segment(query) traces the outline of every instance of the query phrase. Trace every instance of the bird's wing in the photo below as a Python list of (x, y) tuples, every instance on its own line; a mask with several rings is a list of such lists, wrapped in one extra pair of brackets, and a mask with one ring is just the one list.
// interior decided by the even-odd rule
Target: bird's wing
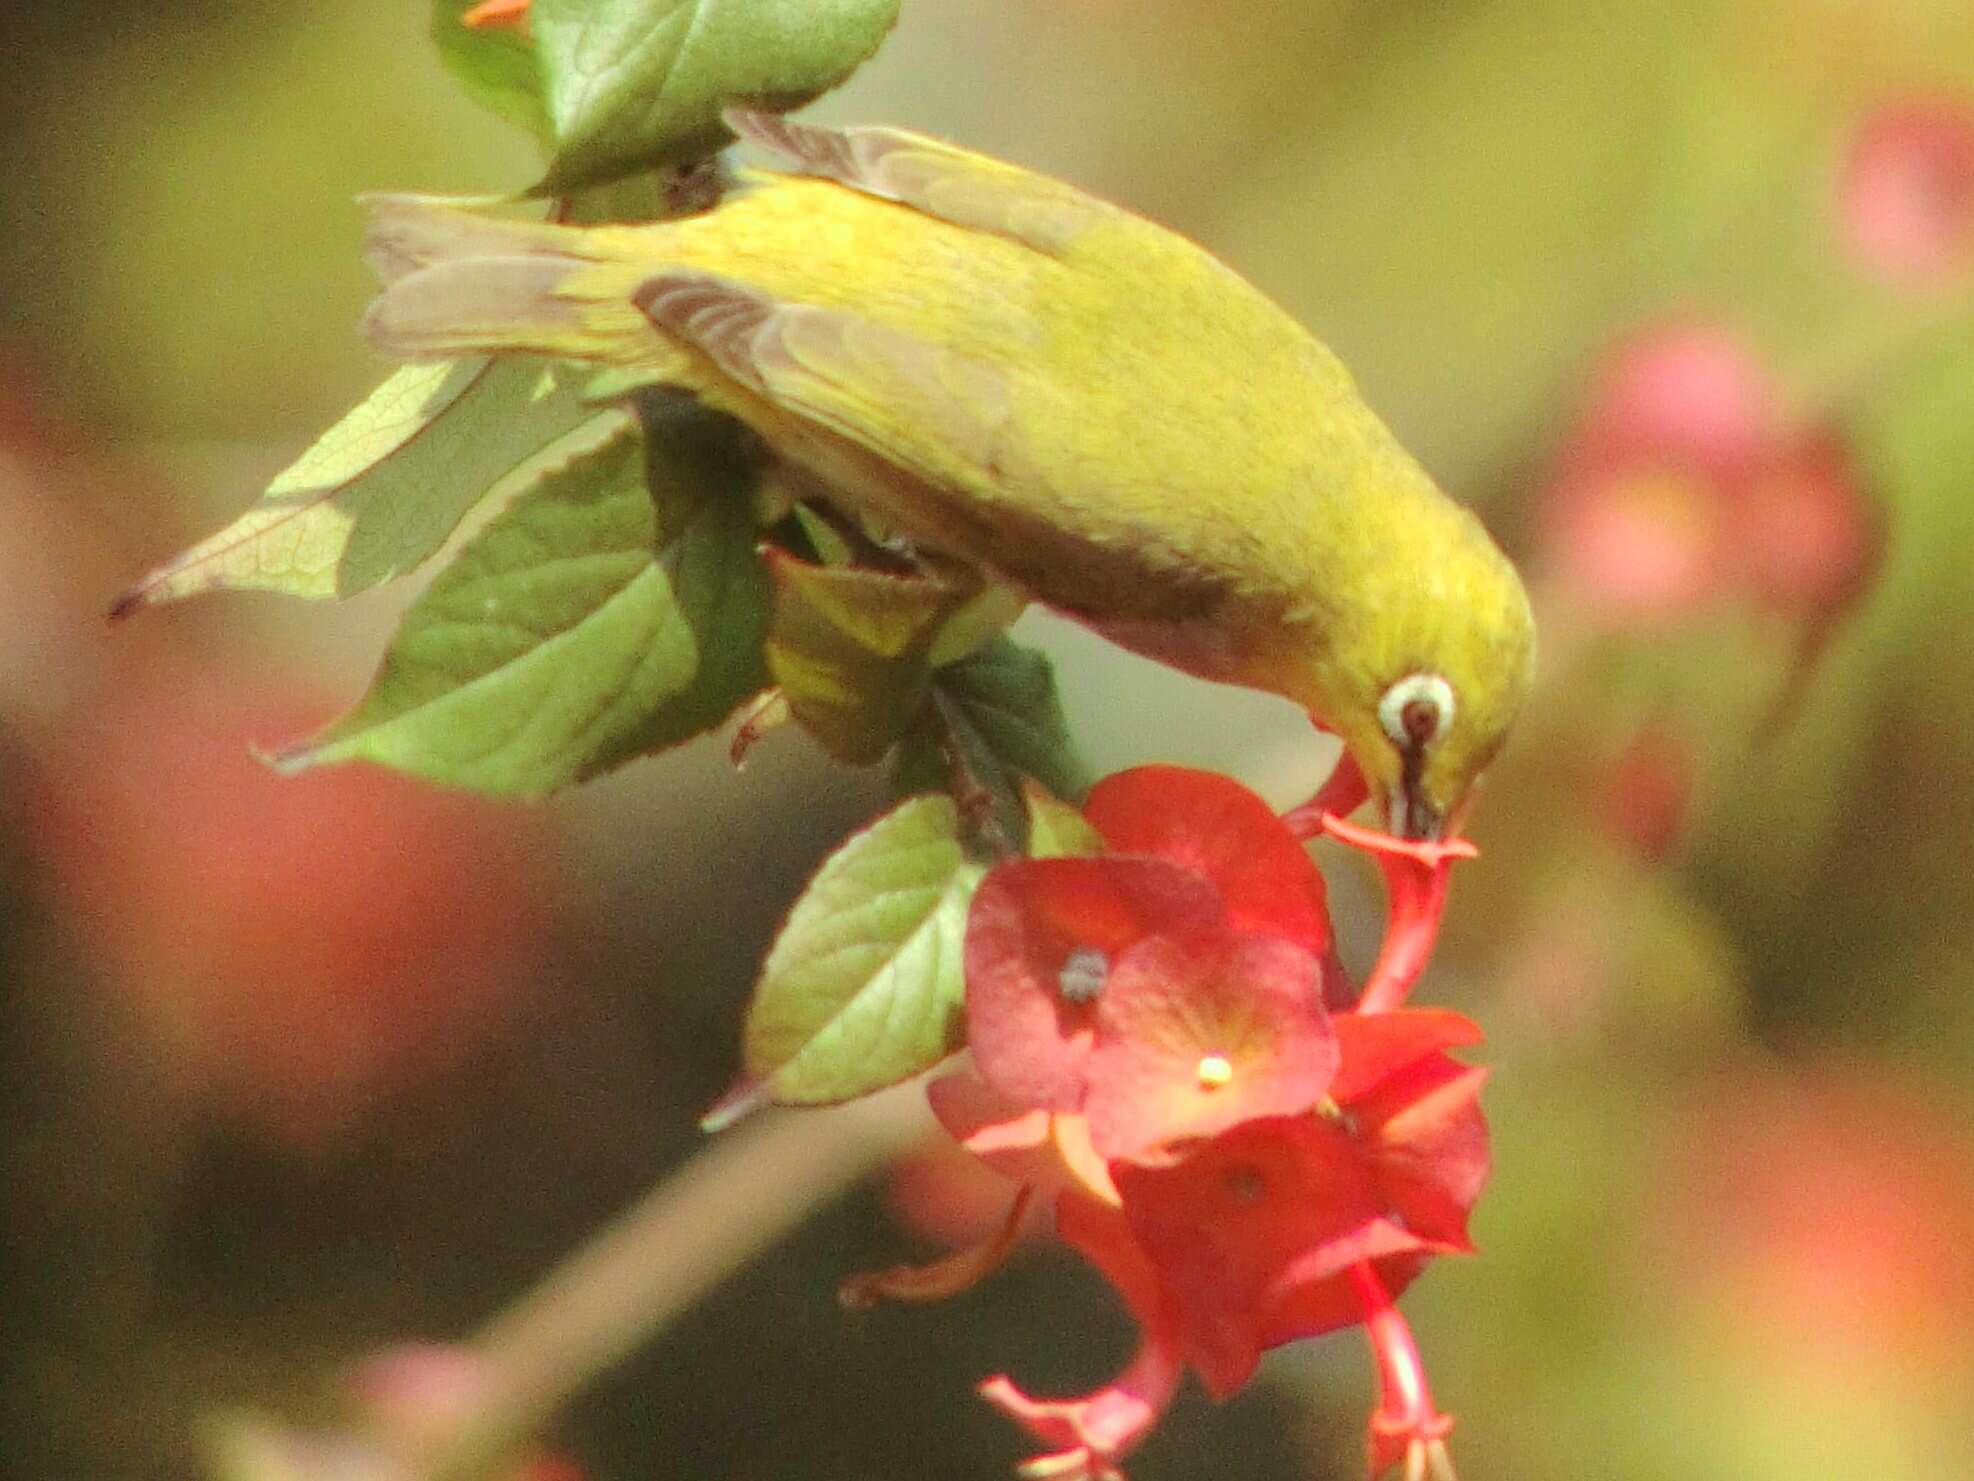
[(991, 364), (849, 311), (781, 301), (716, 274), (677, 269), (650, 277), (635, 291), (634, 302), (662, 333), (699, 351), (724, 376), (764, 402), (843, 438), (911, 477), (910, 489), (844, 490), (905, 532), (999, 573), (1059, 608), (1169, 621), (1206, 611), (1223, 595), (1222, 586), (1177, 560), (1159, 558), (1156, 531), (1087, 523), (1076, 533), (1064, 520), (1005, 493), (1010, 484), (1036, 489), (1035, 471), (1021, 466), (1021, 440), (1009, 430), (1014, 408), (1006, 375)]
[(1002, 372), (976, 359), (852, 312), (782, 301), (716, 274), (676, 269), (649, 277), (634, 293), (635, 304), (662, 332), (699, 350), (725, 376), (772, 405), (845, 437), (927, 481), (951, 488), (977, 488), (995, 466), (1011, 407), (1009, 386)]
[(1046, 254), (1057, 255), (1094, 224), (1120, 215), (1117, 209), (1065, 184), (921, 135), (872, 125), (838, 129), (795, 123), (780, 115), (728, 108), (724, 120), (738, 135), (788, 160), (804, 173), (828, 179), (873, 196), (905, 204), (952, 224), (1009, 237)]

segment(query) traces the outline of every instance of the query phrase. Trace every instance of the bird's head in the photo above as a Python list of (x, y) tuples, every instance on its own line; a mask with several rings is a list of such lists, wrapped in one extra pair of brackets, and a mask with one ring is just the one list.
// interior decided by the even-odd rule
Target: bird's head
[(1322, 721), (1341, 735), (1367, 782), (1381, 821), (1394, 835), (1430, 841), (1456, 832), (1474, 785), (1499, 751), (1521, 707), (1532, 678), (1535, 632), (1525, 592), (1508, 561), (1498, 558), (1473, 563), (1456, 582), (1416, 581), (1392, 592), (1367, 641), (1356, 645), (1338, 694)]

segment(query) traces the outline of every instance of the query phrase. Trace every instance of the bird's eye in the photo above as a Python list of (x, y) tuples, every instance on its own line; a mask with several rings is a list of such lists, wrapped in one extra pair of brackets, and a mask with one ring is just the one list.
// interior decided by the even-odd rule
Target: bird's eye
[(1455, 714), (1455, 699), (1451, 685), (1440, 674), (1416, 673), (1396, 681), (1381, 698), (1378, 710), (1380, 723), (1388, 736), (1402, 751), (1419, 753), (1447, 730)]

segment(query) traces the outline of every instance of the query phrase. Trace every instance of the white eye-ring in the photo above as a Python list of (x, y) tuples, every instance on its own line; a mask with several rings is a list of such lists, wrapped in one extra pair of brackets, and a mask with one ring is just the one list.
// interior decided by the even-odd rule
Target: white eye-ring
[(1413, 673), (1391, 685), (1379, 702), (1378, 717), (1383, 730), (1402, 751), (1420, 752), (1448, 729), (1455, 715), (1456, 705), (1453, 689), (1446, 679), (1434, 672)]

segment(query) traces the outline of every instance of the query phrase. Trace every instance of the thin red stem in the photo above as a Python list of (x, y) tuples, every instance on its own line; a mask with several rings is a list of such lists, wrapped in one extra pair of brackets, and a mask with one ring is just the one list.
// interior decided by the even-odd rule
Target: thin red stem
[(1350, 823), (1331, 813), (1323, 818), (1323, 831), (1375, 857), (1385, 878), (1388, 899), (1386, 932), (1380, 954), (1356, 1006), (1358, 1012), (1384, 1012), (1401, 1007), (1426, 966), (1435, 946), (1446, 904), (1452, 863), (1477, 853), (1467, 840), (1424, 841), (1404, 839)]
[(1373, 1477), (1403, 1462), (1407, 1479), (1453, 1475), (1444, 1443), (1453, 1421), (1435, 1408), (1414, 1336), (1373, 1267), (1368, 1262), (1352, 1266), (1349, 1273), (1365, 1313), (1364, 1322), (1378, 1372), (1380, 1399), (1370, 1423), (1370, 1463)]
[(1358, 1012), (1371, 1013), (1389, 1011), (1402, 1007), (1430, 959), (1437, 941), (1446, 902), (1449, 873), (1443, 865), (1425, 873), (1408, 862), (1394, 862), (1385, 868), (1389, 898), (1387, 934), (1378, 959), (1357, 1004)]
[(1366, 1312), (1365, 1325), (1378, 1369), (1380, 1388), (1380, 1416), (1412, 1426), (1436, 1418), (1422, 1360), (1409, 1324), (1396, 1307), (1374, 1268), (1367, 1262), (1350, 1267), (1350, 1277)]
[(1306, 842), (1324, 834), (1327, 830), (1326, 820), (1329, 816), (1346, 817), (1368, 799), (1369, 788), (1354, 758), (1346, 751), (1340, 757), (1330, 776), (1311, 799), (1283, 815), (1283, 823), (1298, 841)]

